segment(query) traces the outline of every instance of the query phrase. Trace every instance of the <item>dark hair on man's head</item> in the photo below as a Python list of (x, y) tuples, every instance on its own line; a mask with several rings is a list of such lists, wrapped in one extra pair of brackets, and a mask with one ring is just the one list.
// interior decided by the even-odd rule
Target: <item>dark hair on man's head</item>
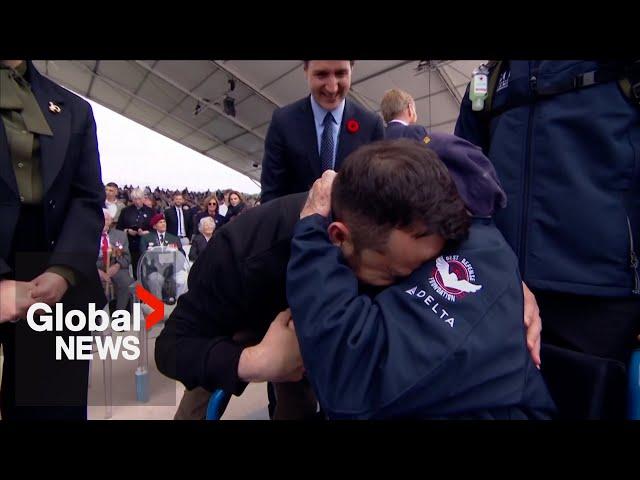
[[(308, 65), (311, 60), (303, 60), (304, 64), (304, 69), (306, 70), (308, 67)], [(349, 60), (351, 67), (353, 67), (355, 62), (355, 60)]]
[(118, 185), (114, 182), (110, 182), (105, 185), (107, 187), (115, 187), (113, 188), (119, 189)]
[(335, 178), (332, 189), (332, 208), (335, 220), (344, 221), (350, 229), (355, 247), (359, 249), (368, 248), (381, 249), (385, 244), (392, 229), (397, 228), (407, 231), (412, 231), (417, 228), (426, 228), (429, 234), (438, 234), (448, 240), (459, 240), (467, 235), (470, 224), (470, 218), (465, 206), (447, 169), (436, 153), (416, 141), (408, 139), (378, 141), (361, 147), (349, 155)]

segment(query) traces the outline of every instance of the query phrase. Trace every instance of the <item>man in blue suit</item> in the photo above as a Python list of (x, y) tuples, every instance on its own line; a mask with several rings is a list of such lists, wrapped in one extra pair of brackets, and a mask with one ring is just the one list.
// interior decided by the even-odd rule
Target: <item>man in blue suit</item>
[(385, 92), (381, 102), (381, 112), (387, 125), (385, 132), (385, 139), (410, 138), (425, 143), (429, 143), (430, 138), (425, 127), (416, 123), (417, 121), (417, 113), (414, 99), (408, 93), (398, 89), (392, 89)]
[(339, 170), (345, 157), (360, 146), (384, 138), (383, 122), (378, 115), (365, 109), (346, 97), (350, 89), (353, 61), (343, 60), (309, 60), (304, 62), (304, 70), (311, 95), (275, 111), (266, 137), (261, 179), (261, 203), (289, 194), (307, 191), (316, 179), (327, 169)]
[(100, 308), (107, 302), (99, 281), (95, 261), (105, 220), (101, 209), (106, 198), (101, 175), (95, 123), (90, 105), (84, 100), (40, 75), (31, 62), (6, 60), (0, 62), (0, 237), (0, 341), (5, 352), (0, 404), (3, 420), (26, 419), (86, 419), (89, 362), (85, 360), (56, 360), (55, 347), (56, 336), (86, 335), (88, 331), (34, 332), (24, 319), (31, 303), (42, 302), (51, 306), (61, 303), (65, 312), (78, 309), (87, 312), (89, 302)]

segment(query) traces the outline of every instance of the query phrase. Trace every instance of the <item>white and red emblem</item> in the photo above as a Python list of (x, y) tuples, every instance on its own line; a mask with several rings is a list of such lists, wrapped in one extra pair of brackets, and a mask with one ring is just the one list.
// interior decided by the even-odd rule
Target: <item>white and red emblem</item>
[(429, 280), (431, 287), (439, 294), (449, 301), (454, 302), (470, 293), (474, 293), (481, 289), (483, 286), (472, 282), (476, 282), (475, 272), (469, 261), (456, 255), (445, 256), (447, 257), (439, 256), (436, 260), (436, 265)]

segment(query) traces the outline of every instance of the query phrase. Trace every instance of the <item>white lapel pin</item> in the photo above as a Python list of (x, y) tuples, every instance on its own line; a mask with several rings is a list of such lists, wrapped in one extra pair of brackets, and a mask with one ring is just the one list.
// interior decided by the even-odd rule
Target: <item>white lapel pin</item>
[(61, 112), (62, 111), (60, 107), (56, 104), (54, 102), (50, 101), (49, 104), (49, 109), (52, 113), (57, 114)]

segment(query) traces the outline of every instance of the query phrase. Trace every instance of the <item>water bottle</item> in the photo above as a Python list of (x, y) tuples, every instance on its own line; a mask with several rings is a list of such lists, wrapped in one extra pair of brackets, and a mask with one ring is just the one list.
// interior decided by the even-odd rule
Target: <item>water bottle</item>
[(629, 419), (634, 420), (640, 420), (640, 348), (637, 348), (632, 354), (628, 372), (629, 372), (628, 407)]
[(472, 111), (482, 111), (484, 107), (484, 102), (488, 95), (488, 75), (489, 73), (487, 68), (484, 64), (473, 70), (469, 93), (469, 98), (472, 103)]
[(135, 371), (136, 389), (136, 393), (137, 401), (143, 403), (147, 403), (149, 400), (149, 381), (148, 372), (145, 368), (139, 367)]

